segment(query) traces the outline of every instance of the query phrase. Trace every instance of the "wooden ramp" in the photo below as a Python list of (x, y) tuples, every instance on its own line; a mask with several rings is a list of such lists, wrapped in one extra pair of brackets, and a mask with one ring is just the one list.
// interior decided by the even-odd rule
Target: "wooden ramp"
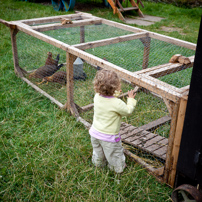
[(163, 160), (167, 159), (166, 158), (166, 155), (168, 143), (168, 139), (166, 138), (150, 132), (140, 128), (135, 127), (131, 125), (124, 123), (122, 123), (121, 126), (120, 135), (121, 133), (122, 142), (129, 144), (137, 148), (153, 155)]
[(118, 14), (119, 18), (120, 19), (125, 22), (126, 22), (125, 18), (123, 17), (122, 12), (130, 11), (133, 10), (137, 11), (137, 12), (140, 17), (144, 17), (143, 13), (142, 12), (139, 7), (139, 3), (144, 9), (144, 6), (142, 2), (140, 1), (142, 0), (137, 0), (137, 4), (134, 0), (127, 0), (131, 3), (132, 7), (123, 7), (121, 3), (123, 2), (120, 0), (107, 0), (110, 5), (111, 6), (113, 10), (113, 14)]

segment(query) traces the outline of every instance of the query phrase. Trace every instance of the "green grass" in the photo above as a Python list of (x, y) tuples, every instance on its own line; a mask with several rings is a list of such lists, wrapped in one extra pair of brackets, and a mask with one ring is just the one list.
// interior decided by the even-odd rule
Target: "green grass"
[[(69, 114), (60, 109), (44, 97), (35, 91), (14, 74), (13, 68), (12, 51), (9, 29), (0, 23), (0, 54), (1, 58), (0, 69), (1, 74), (0, 79), (0, 175), (0, 200), (3, 201), (136, 201), (145, 202), (153, 201), (158, 202), (167, 201), (171, 201), (170, 197), (172, 189), (165, 185), (160, 183), (139, 165), (127, 158), (127, 167), (118, 185), (115, 174), (107, 169), (97, 169), (92, 166), (91, 159), (92, 150), (88, 131)], [(147, 27), (138, 27), (186, 40), (196, 43), (198, 34), (201, 12), (201, 8), (190, 9), (180, 8), (170, 5), (144, 2), (145, 8), (142, 9), (144, 14), (160, 16), (166, 19)], [(1, 9), (0, 18), (8, 21), (66, 14), (63, 12), (55, 12), (51, 6), (19, 1), (10, 0), (6, 1), (0, 0), (0, 5)], [(36, 49), (23, 52), (23, 48), (19, 53), (21, 57), (20, 64), (26, 67), (30, 70), (40, 65), (45, 60), (47, 51), (51, 46), (43, 48), (44, 44), (41, 46), (35, 42), (36, 47), (39, 46), (41, 51), (36, 55)], [(147, 104), (146, 100), (151, 100), (152, 105), (159, 101), (149, 95), (139, 94), (137, 97), (138, 101), (138, 105), (134, 116), (123, 120), (131, 123), (142, 124), (150, 120), (149, 116), (144, 114), (144, 109)], [(96, 7), (88, 11), (88, 12), (100, 17), (121, 22), (117, 16), (113, 15), (112, 10)], [(86, 97), (85, 92), (87, 88), (82, 81), (75, 82), (75, 91), (78, 92), (76, 99), (79, 104), (83, 105), (81, 97)], [(165, 108), (160, 101), (155, 109), (149, 109), (151, 118), (164, 115), (165, 111), (161, 110)], [(65, 89), (55, 84), (56, 90), (54, 96), (58, 97), (61, 102), (65, 102)], [(180, 32), (172, 32), (168, 33), (161, 30), (162, 26), (181, 28)], [(95, 72), (91, 72), (90, 76), (87, 81), (89, 87)], [(23, 55), (29, 56), (27, 62), (23, 63)], [(91, 103), (94, 94), (90, 94), (89, 100), (84, 101)], [(28, 60), (34, 56), (38, 59), (33, 62)], [(92, 111), (89, 111), (86, 118), (92, 117)], [(61, 54), (61, 61), (65, 61), (65, 55)], [(54, 49), (54, 55), (58, 54), (58, 49)], [(88, 72), (89, 67), (85, 65), (85, 71)], [(160, 133), (165, 132), (165, 127), (162, 131), (160, 127)], [(84, 89), (79, 89), (82, 84)], [(171, 82), (170, 78), (164, 78)], [(111, 55), (110, 60), (114, 61)], [(22, 46), (27, 46), (26, 42)]]

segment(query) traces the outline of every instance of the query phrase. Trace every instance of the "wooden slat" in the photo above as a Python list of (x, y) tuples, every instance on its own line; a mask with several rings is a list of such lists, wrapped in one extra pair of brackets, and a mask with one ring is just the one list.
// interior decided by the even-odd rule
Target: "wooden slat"
[(172, 167), (171, 167), (169, 175), (168, 180), (169, 185), (174, 186), (176, 173), (177, 167), (178, 158), (181, 141), (182, 133), (184, 124), (184, 120), (186, 111), (187, 103), (187, 99), (181, 98), (180, 103), (178, 114), (176, 129), (174, 138), (172, 152), (171, 156), (172, 160)]
[(179, 46), (187, 48), (192, 50), (196, 50), (196, 44), (189, 42), (178, 39), (171, 37), (167, 36), (152, 32), (151, 33), (150, 31), (149, 36), (152, 38), (160, 40), (166, 42)]
[(64, 105), (54, 98), (44, 91), (30, 81), (26, 78), (25, 77), (21, 77), (22, 80), (24, 81), (33, 88), (40, 93), (46, 97), (51, 100), (51, 102), (56, 104), (58, 107), (63, 108), (64, 108)]
[(154, 155), (164, 160), (166, 159), (167, 146), (168, 145), (164, 146), (154, 151), (153, 152)]
[(150, 76), (156, 77), (156, 78), (167, 75), (168, 74), (176, 72), (184, 69), (189, 68), (193, 66), (194, 58), (194, 56), (190, 56), (192, 57), (187, 57), (190, 59), (191, 63), (192, 64), (187, 65), (183, 65), (179, 63), (168, 63), (161, 65), (156, 66), (142, 70), (138, 71), (135, 72), (138, 74), (144, 74)]
[(145, 131), (142, 131), (141, 136), (132, 138), (130, 139), (133, 145), (137, 145), (138, 146), (139, 144), (140, 148), (142, 144), (150, 139), (154, 138), (154, 137), (158, 135)]
[(54, 16), (46, 17), (38, 18), (28, 19), (16, 21), (14, 22), (20, 22), (24, 23), (28, 25), (33, 25), (45, 23), (59, 22), (62, 18), (67, 18), (72, 20), (73, 19), (82, 19), (81, 14), (71, 14), (67, 15), (62, 15)]
[(168, 179), (170, 172), (170, 170), (172, 165), (173, 159), (172, 154), (174, 142), (176, 130), (178, 116), (179, 104), (180, 103), (175, 103), (173, 107), (172, 119), (171, 120), (169, 136), (168, 142), (168, 146), (166, 156), (165, 168), (164, 177), (164, 182), (168, 183)]
[(154, 121), (151, 122), (145, 125), (138, 127), (141, 129), (149, 131), (153, 131), (154, 130), (158, 127), (168, 122), (170, 122), (171, 118), (170, 116), (166, 116), (164, 117), (163, 117)]
[(150, 146), (151, 145), (152, 145), (158, 141), (162, 140), (164, 138), (160, 136), (157, 136), (149, 140), (144, 144), (141, 146), (144, 148), (146, 148)]
[(42, 32), (42, 31), (46, 31), (59, 29), (66, 28), (74, 27), (83, 26), (97, 24), (101, 24), (101, 20), (97, 19), (83, 19), (85, 20), (72, 21), (72, 24), (66, 24), (62, 25), (61, 23), (49, 24), (44, 25), (32, 26), (31, 28), (34, 30)]
[(160, 68), (156, 69), (151, 69), (150, 67), (150, 71), (145, 74), (146, 75), (151, 76), (156, 78), (160, 77), (173, 73), (183, 70), (187, 69), (188, 68), (193, 67), (194, 58), (193, 56), (188, 58), (192, 61), (191, 62), (190, 64), (183, 65), (179, 63), (167, 63), (169, 64), (165, 67)]
[(120, 9), (119, 10), (119, 11), (124, 12), (125, 11), (138, 10), (138, 7), (128, 7), (124, 8), (122, 9), (124, 10)]
[[(140, 130), (139, 128), (135, 128), (134, 126), (130, 126), (129, 124), (122, 124), (122, 126), (126, 127), (126, 131), (130, 131), (129, 132), (124, 134), (125, 135), (121, 135), (122, 139), (123, 142), (138, 148), (143, 151), (151, 154), (164, 160), (165, 160), (165, 155), (167, 151), (168, 139), (164, 137), (162, 137), (156, 134), (154, 134), (144, 130)], [(122, 127), (120, 132), (122, 133)], [(131, 130), (127, 130), (128, 127)]]
[(151, 152), (152, 152), (161, 148), (162, 146), (163, 145), (159, 142), (161, 141), (164, 142), (162, 141), (166, 142), (166, 139), (168, 144), (168, 142), (167, 138), (164, 138), (160, 136), (157, 136), (162, 138), (163, 139), (157, 138), (161, 140), (159, 141), (155, 141), (153, 144), (145, 148), (148, 150)]
[(128, 31), (135, 32), (135, 33), (138, 32), (147, 32), (147, 30), (142, 29), (134, 27), (124, 24), (108, 20), (104, 19), (102, 19), (102, 23), (107, 25), (115, 27), (121, 29)]
[(134, 140), (142, 136), (141, 132), (144, 130), (137, 128), (136, 128), (131, 131), (130, 132), (130, 133), (125, 134), (121, 136), (122, 139), (130, 142), (133, 140)]
[(129, 126), (124, 128), (124, 129), (120, 131), (121, 137), (123, 139), (128, 138), (130, 136), (135, 135), (132, 133), (131, 132), (136, 129), (136, 127), (129, 125)]
[(80, 49), (84, 50), (97, 47), (113, 44), (136, 39), (143, 37), (146, 37), (147, 35), (147, 33), (145, 32), (143, 33), (139, 33), (126, 35), (112, 38), (105, 39), (91, 42), (78, 44), (74, 45), (73, 46)]

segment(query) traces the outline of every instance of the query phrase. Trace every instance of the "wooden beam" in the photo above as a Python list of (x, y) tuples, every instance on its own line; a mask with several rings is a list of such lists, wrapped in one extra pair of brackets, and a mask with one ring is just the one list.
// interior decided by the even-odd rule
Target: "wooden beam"
[(31, 28), (34, 30), (42, 32), (45, 31), (60, 29), (64, 28), (75, 27), (90, 25), (97, 24), (101, 24), (102, 22), (101, 20), (97, 19), (83, 19), (85, 20), (72, 21), (72, 25), (70, 22), (70, 24), (66, 24), (62, 25), (61, 23), (49, 24), (44, 25), (32, 26)]
[(85, 41), (85, 26), (80, 26), (80, 43), (84, 43)]
[(51, 100), (51, 102), (56, 104), (58, 107), (63, 108), (64, 108), (64, 105), (54, 98), (44, 91), (30, 81), (26, 78), (25, 77), (21, 77), (22, 80), (24, 81), (30, 86), (40, 93), (46, 97)]
[(124, 24), (108, 20), (104, 19), (102, 19), (102, 23), (107, 25), (115, 27), (121, 29), (128, 31), (135, 32), (135, 33), (140, 32), (148, 32), (148, 30), (146, 30), (134, 27)]
[(135, 34), (131, 34), (117, 37), (105, 39), (91, 42), (80, 44), (73, 45), (74, 47), (84, 50), (97, 47), (113, 44), (122, 42), (127, 41), (138, 39), (142, 37), (146, 37), (147, 33), (137, 33)]
[(191, 64), (187, 65), (183, 65), (179, 63), (168, 63), (156, 66), (146, 69), (138, 71), (135, 72), (138, 74), (143, 74), (151, 76), (156, 78), (179, 71), (183, 70), (187, 68), (189, 68), (193, 66), (195, 56), (193, 56), (189, 57), (189, 58), (191, 62)]
[(13, 29), (10, 27), (11, 38), (12, 48), (13, 57), (14, 67), (14, 71), (17, 76), (21, 77), (27, 74), (28, 73), (19, 66), (18, 53), (17, 47), (16, 36), (18, 32), (18, 30), (17, 29)]
[(77, 13), (79, 14), (74, 14), (62, 15), (47, 17), (37, 18), (29, 19), (14, 21), (15, 22), (19, 22), (24, 23), (28, 25), (32, 25), (41, 24), (48, 23), (57, 22), (61, 21), (62, 18), (67, 18), (71, 20), (78, 19), (82, 19), (82, 14)]
[(138, 8), (138, 12), (137, 10), (139, 16), (141, 17), (145, 17), (144, 16), (140, 9), (139, 8), (138, 4), (135, 4), (137, 3), (133, 0), (130, 0), (130, 2), (133, 7), (137, 7)]
[(179, 103), (175, 103), (173, 111), (172, 116), (170, 127), (170, 131), (168, 141), (168, 145), (167, 149), (166, 158), (164, 174), (164, 182), (167, 183), (168, 183), (169, 180), (168, 180), (170, 172), (171, 167), (173, 162), (172, 155), (173, 148), (174, 144), (176, 128), (177, 124), (178, 114), (179, 107)]
[(74, 103), (74, 91), (73, 84), (74, 86), (73, 79), (74, 81), (73, 76), (73, 64), (76, 58), (75, 56), (67, 52), (66, 54), (67, 66), (66, 64), (67, 80), (67, 86), (66, 84), (67, 90), (67, 101), (65, 105), (65, 107), (69, 112), (70, 110), (71, 114), (76, 115), (74, 116), (79, 116), (79, 114)]
[(175, 105), (175, 103), (165, 98), (163, 98), (164, 102), (165, 103), (170, 115), (171, 117), (173, 113), (174, 103)]
[(140, 39), (144, 46), (143, 62), (142, 68), (145, 69), (148, 67), (149, 60), (150, 46), (151, 38), (147, 36), (148, 37), (142, 38)]
[[(170, 91), (174, 92), (173, 93), (173, 94), (178, 93), (176, 94), (178, 97), (182, 97), (181, 92), (182, 91), (178, 88), (162, 81), (147, 75), (143, 75), (145, 74), (141, 75), (143, 77), (149, 81), (147, 82), (151, 81), (155, 83), (156, 85), (160, 85), (165, 87), (165, 88), (168, 90), (164, 92), (167, 93)], [(167, 97), (166, 95), (161, 93), (162, 94), (158, 94), (161, 95), (163, 97), (167, 98)]]
[(196, 50), (196, 44), (189, 42), (178, 39), (171, 37), (167, 36), (152, 32), (149, 32), (149, 36), (152, 38), (157, 39), (161, 41), (167, 42), (175, 45), (187, 48), (192, 50)]
[(145, 74), (156, 78), (160, 77), (170, 74), (180, 71), (181, 71), (188, 68), (193, 67), (194, 59), (194, 57), (190, 57), (190, 59), (191, 63), (187, 64), (173, 63), (175, 64), (171, 63), (168, 63), (168, 65), (164, 67), (156, 69), (152, 69), (148, 72)]
[(165, 116), (149, 123), (139, 127), (140, 129), (150, 131), (152, 132), (153, 131), (160, 126), (165, 124), (171, 121), (171, 117), (169, 116)]
[(172, 187), (174, 187), (176, 173), (178, 158), (180, 146), (182, 133), (184, 122), (185, 115), (187, 103), (187, 99), (181, 98), (180, 101), (180, 105), (178, 113), (176, 129), (174, 138), (172, 152), (171, 156), (172, 162), (170, 169), (169, 175), (168, 178), (168, 184)]

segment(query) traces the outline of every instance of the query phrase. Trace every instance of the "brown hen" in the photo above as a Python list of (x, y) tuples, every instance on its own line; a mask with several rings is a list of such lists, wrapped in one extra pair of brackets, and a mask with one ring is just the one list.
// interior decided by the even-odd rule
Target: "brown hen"
[(67, 84), (66, 83), (66, 72), (64, 71), (60, 71), (56, 72), (52, 75), (48, 77), (44, 77), (41, 83), (45, 82), (49, 83), (47, 82), (54, 82), (59, 83), (63, 85)]
[(52, 53), (50, 52), (48, 52), (48, 56), (47, 58), (44, 66), (40, 67), (33, 72), (29, 75), (29, 78), (37, 78), (44, 79), (42, 78), (50, 76), (52, 75), (64, 65), (62, 64), (58, 65), (59, 59), (59, 53), (54, 61), (54, 59), (52, 59)]

